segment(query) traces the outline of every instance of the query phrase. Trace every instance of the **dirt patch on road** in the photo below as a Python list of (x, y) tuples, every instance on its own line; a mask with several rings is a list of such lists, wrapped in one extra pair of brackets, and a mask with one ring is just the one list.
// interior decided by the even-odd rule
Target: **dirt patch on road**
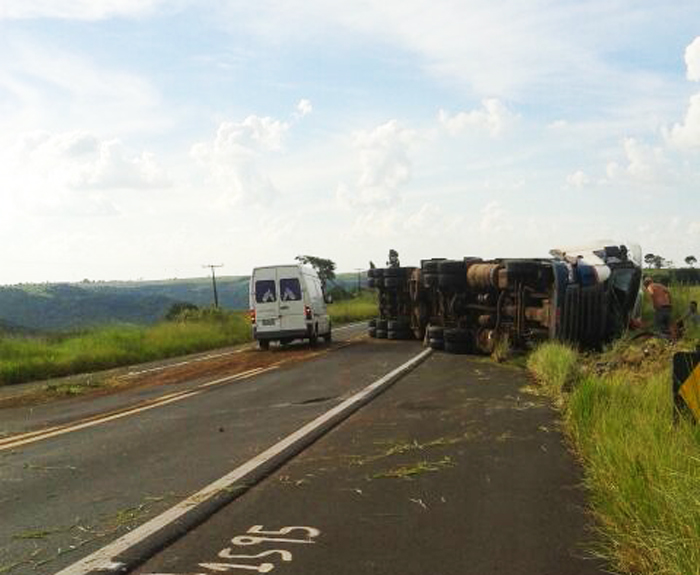
[(258, 368), (287, 365), (312, 358), (350, 344), (345, 342), (315, 348), (305, 345), (279, 347), (264, 351), (248, 347), (220, 354), (200, 355), (188, 358), (183, 358), (177, 362), (165, 362), (140, 369), (136, 367), (99, 373), (74, 376), (37, 384), (22, 394), (4, 398), (0, 397), (0, 408), (34, 405), (67, 398), (104, 396), (139, 387), (145, 387), (183, 384), (187, 382), (202, 381), (231, 376)]

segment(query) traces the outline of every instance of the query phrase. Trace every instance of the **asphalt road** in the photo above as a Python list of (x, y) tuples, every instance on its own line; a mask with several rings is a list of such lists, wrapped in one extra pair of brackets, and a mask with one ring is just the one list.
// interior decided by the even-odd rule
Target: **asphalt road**
[[(0, 573), (15, 575), (51, 574), (140, 524), (245, 461), (417, 353), (419, 344), (379, 346), (370, 342), (358, 342), (345, 346), (340, 342), (326, 352), (303, 362), (293, 362), (250, 378), (205, 388), (200, 393), (158, 407), (25, 445), (0, 450)], [(0, 410), (2, 424), (27, 430), (67, 421), (66, 413), (77, 417), (103, 409), (112, 409), (144, 395), (173, 394), (173, 386), (136, 389), (117, 396), (63, 402), (32, 408)], [(362, 332), (362, 327), (335, 332), (337, 340), (348, 340)]]
[[(328, 573), (464, 573), (601, 574), (598, 564), (583, 558), (583, 544), (589, 537), (577, 467), (566, 450), (547, 402), (525, 390), (524, 372), (460, 356), (437, 354), (290, 462), (138, 569), (139, 574), (178, 574), (231, 572)], [(364, 340), (337, 344), (322, 354), (238, 379), (226, 379), (219, 364), (213, 372), (177, 384), (140, 387), (116, 395), (0, 411), (0, 428), (16, 433), (57, 426), (106, 411), (121, 413), (117, 418), (10, 448), (0, 440), (0, 573), (14, 575), (52, 575), (134, 529), (239, 466), (422, 351), (419, 343)], [(350, 341), (363, 331), (361, 327), (337, 332), (336, 339)], [(156, 402), (147, 409), (127, 413), (123, 410), (141, 400)]]
[(524, 373), (460, 356), (436, 354), (378, 398), (253, 489), (138, 569), (139, 575), (212, 574), (218, 572), (357, 575), (367, 574), (516, 575), (594, 575), (604, 573), (600, 564), (586, 557), (584, 545), (590, 538), (579, 474), (558, 432), (554, 414), (545, 400), (529, 392)]

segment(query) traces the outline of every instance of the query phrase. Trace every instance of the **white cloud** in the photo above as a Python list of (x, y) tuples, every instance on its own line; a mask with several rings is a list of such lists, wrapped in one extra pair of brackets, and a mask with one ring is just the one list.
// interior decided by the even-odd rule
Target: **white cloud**
[(119, 139), (101, 140), (90, 133), (78, 131), (54, 134), (42, 130), (24, 134), (19, 138), (14, 150), (13, 156), (15, 187), (21, 190), (27, 181), (37, 178), (44, 178), (50, 190), (60, 186), (71, 189), (111, 189), (122, 188), (139, 189), (168, 186), (169, 182), (163, 170), (157, 163), (153, 155), (147, 152), (133, 153)]
[(411, 179), (411, 163), (408, 156), (408, 150), (417, 137), (414, 131), (404, 128), (395, 120), (391, 120), (370, 131), (356, 132), (353, 137), (353, 148), (357, 150), (360, 167), (360, 172), (355, 186), (351, 188), (344, 184), (339, 185), (336, 195), (339, 202), (347, 207), (363, 206), (368, 207), (387, 206), (398, 200), (400, 187)]
[(661, 183), (668, 180), (672, 177), (669, 163), (665, 156), (664, 151), (661, 147), (648, 145), (636, 138), (628, 137), (623, 140), (623, 148), (626, 164), (622, 166), (617, 162), (612, 161), (607, 164), (606, 171), (607, 178), (611, 181), (627, 178), (640, 183)]
[(164, 4), (164, 0), (73, 0), (69, 2), (60, 2), (53, 0), (4, 0), (0, 6), (0, 19), (28, 19), (45, 18), (87, 20), (98, 20), (113, 17), (137, 17), (147, 15), (153, 12), (159, 5)]
[(581, 170), (577, 170), (577, 171), (567, 176), (567, 183), (570, 187), (581, 188), (587, 186), (590, 182), (589, 177)]
[(688, 45), (685, 51), (685, 61), (687, 68), (686, 76), (689, 81), (700, 81), (700, 36), (699, 36), (689, 45)]
[(301, 99), (297, 105), (297, 110), (300, 117), (303, 117), (309, 114), (313, 111), (313, 107), (311, 102), (307, 99)]
[(441, 125), (452, 135), (462, 134), (471, 131), (486, 131), (492, 137), (498, 137), (517, 121), (518, 116), (512, 112), (501, 102), (497, 99), (487, 99), (482, 101), (482, 109), (473, 110), (468, 112), (461, 112), (453, 116), (444, 110), (440, 110), (438, 118)]
[(683, 149), (700, 148), (700, 92), (690, 98), (689, 105), (683, 123), (676, 123), (667, 134), (669, 141), (679, 148)]
[(191, 149), (191, 156), (208, 171), (213, 181), (222, 190), (224, 202), (234, 205), (240, 202), (255, 203), (264, 203), (279, 193), (270, 178), (259, 165), (270, 152), (280, 152), (283, 148), (283, 140), (290, 126), (287, 122), (283, 122), (269, 117), (262, 117), (251, 115), (241, 122), (225, 122), (220, 125), (212, 142), (195, 144)]
[(512, 226), (510, 222), (510, 218), (500, 202), (496, 201), (492, 201), (485, 205), (481, 211), (481, 217), (479, 226), (482, 232), (489, 233), (500, 233), (506, 231), (512, 230)]

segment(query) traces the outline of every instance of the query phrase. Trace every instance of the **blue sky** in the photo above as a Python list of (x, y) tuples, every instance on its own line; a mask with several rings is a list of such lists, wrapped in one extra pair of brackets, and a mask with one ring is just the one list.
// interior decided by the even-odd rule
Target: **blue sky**
[(696, 0), (664, 3), (625, 0), (499, 2), (402, 0), (329, 2), (324, 0), (209, 1), (107, 0), (3, 0), (0, 17), (0, 283), (204, 276), (203, 263), (224, 263), (223, 274), (247, 274), (254, 265), (287, 262), (302, 253), (332, 258), (344, 272), (385, 260), (390, 247), (398, 250), (405, 265), (430, 257), (545, 256), (550, 248), (607, 238), (640, 242), (643, 248), (681, 263), (686, 255), (700, 256), (700, 6)]

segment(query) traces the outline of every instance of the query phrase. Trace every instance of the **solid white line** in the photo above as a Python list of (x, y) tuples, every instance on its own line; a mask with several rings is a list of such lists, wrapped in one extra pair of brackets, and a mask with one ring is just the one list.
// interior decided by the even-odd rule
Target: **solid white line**
[(313, 432), (338, 414), (350, 408), (376, 390), (392, 381), (394, 377), (418, 363), (431, 353), (433, 349), (426, 349), (411, 359), (333, 408), (302, 427), (263, 452), (174, 506), (97, 551), (57, 573), (54, 575), (85, 575), (93, 571), (115, 572), (113, 559), (169, 524), (177, 520), (198, 505), (205, 502), (224, 490), (229, 489), (246, 476)]

